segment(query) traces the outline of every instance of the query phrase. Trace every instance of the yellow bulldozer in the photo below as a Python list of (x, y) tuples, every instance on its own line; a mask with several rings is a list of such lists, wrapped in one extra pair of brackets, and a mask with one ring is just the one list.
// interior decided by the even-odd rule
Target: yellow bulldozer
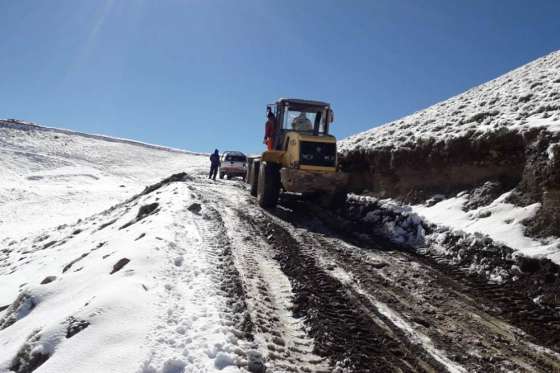
[(275, 118), (275, 129), (273, 139), (272, 150), (267, 150), (259, 157), (250, 158), (248, 162), (248, 171), (246, 179), (250, 186), (251, 194), (256, 197), (258, 204), (262, 207), (268, 208), (276, 205), (281, 192), (299, 193), (306, 196), (312, 196), (320, 199), (321, 203), (331, 206), (343, 202), (345, 198), (348, 179), (347, 175), (339, 171), (337, 160), (336, 138), (329, 133), (330, 126), (334, 119), (334, 114), (329, 103), (324, 102), (289, 98), (281, 98), (266, 108), (273, 113)]

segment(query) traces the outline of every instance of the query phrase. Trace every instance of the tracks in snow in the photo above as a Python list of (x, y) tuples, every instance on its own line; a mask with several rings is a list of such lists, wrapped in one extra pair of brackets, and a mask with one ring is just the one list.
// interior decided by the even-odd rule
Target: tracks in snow
[(219, 370), (229, 367), (247, 367), (249, 357), (254, 362), (258, 357), (257, 353), (252, 354), (253, 326), (247, 311), (244, 291), (240, 281), (239, 274), (233, 262), (230, 246), (220, 214), (212, 207), (207, 207), (201, 216), (187, 210), (188, 202), (184, 200), (185, 205), (176, 214), (171, 229), (176, 232), (175, 240), (161, 243), (169, 264), (159, 275), (163, 281), (157, 291), (158, 297), (159, 319), (155, 328), (155, 335), (149, 343), (153, 346), (152, 355), (145, 363), (141, 371), (148, 373), (155, 372), (155, 367), (162, 367), (162, 372), (197, 372)]
[(268, 372), (392, 372), (489, 371), (543, 372), (560, 370), (560, 358), (558, 354), (535, 345), (536, 341), (485, 309), (472, 294), (465, 290), (460, 282), (440, 269), (403, 252), (389, 252), (352, 245), (330, 232), (308, 212), (281, 208), (266, 212), (254, 206), (247, 192), (238, 184), (198, 180), (183, 191), (202, 204), (201, 216), (187, 211), (188, 199), (175, 217), (172, 229), (178, 233), (173, 241), (162, 244), (171, 266), (161, 276), (166, 279), (165, 292), (160, 292), (159, 306), (167, 309), (158, 321), (156, 345), (166, 347), (155, 352), (147, 367), (169, 364), (184, 364), (183, 371), (211, 371), (229, 366), (243, 371), (262, 372), (266, 366)]

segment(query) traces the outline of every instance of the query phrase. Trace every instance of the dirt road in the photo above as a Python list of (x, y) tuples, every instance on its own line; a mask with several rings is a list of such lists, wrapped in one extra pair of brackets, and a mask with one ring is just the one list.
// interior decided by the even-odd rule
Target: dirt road
[[(460, 272), (381, 241), (361, 241), (358, 237), (340, 236), (322, 222), (305, 203), (294, 198), (284, 199), (279, 207), (269, 212), (258, 208), (241, 182), (223, 182), (201, 181), (193, 185), (193, 191), (201, 196), (203, 210), (212, 226), (207, 228), (206, 239), (219, 243), (222, 251), (219, 265), (231, 268), (224, 284), (237, 306), (246, 309), (247, 318), (235, 321), (246, 334), (242, 337), (260, 352), (260, 359), (247, 367), (253, 371), (262, 371), (264, 364), (268, 371), (413, 372), (491, 372), (495, 371), (534, 372), (560, 371), (560, 354), (542, 346), (535, 333), (530, 334), (509, 322), (510, 318), (500, 316), (509, 299), (498, 286), (493, 288), (463, 278)], [(519, 307), (519, 301), (512, 297), (511, 308)], [(551, 324), (557, 327), (559, 320), (545, 320)], [(543, 331), (548, 325), (543, 321)]]

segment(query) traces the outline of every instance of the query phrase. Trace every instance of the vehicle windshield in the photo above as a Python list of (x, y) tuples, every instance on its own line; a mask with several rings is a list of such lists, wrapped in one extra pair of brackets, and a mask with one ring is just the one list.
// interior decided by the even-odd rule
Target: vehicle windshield
[(225, 161), (238, 162), (246, 162), (246, 156), (241, 154), (227, 154), (225, 158)]
[(288, 108), (285, 113), (284, 118), (283, 128), (287, 130), (310, 133), (313, 133), (316, 127), (318, 130), (318, 134), (326, 134), (325, 116), (323, 110), (315, 111), (305, 111), (291, 110)]

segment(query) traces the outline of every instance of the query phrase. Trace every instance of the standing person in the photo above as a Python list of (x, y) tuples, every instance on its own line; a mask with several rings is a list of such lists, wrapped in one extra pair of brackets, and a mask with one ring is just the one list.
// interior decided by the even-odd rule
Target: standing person
[(267, 149), (269, 150), (273, 150), (274, 146), (274, 142), (276, 134), (276, 119), (270, 108), (267, 108), (267, 120), (265, 124), (265, 134), (263, 143), (267, 145)]
[(215, 180), (216, 178), (217, 173), (221, 163), (220, 161), (218, 148), (217, 150), (216, 148), (214, 152), (210, 157), (211, 165), (210, 169), (209, 178)]

